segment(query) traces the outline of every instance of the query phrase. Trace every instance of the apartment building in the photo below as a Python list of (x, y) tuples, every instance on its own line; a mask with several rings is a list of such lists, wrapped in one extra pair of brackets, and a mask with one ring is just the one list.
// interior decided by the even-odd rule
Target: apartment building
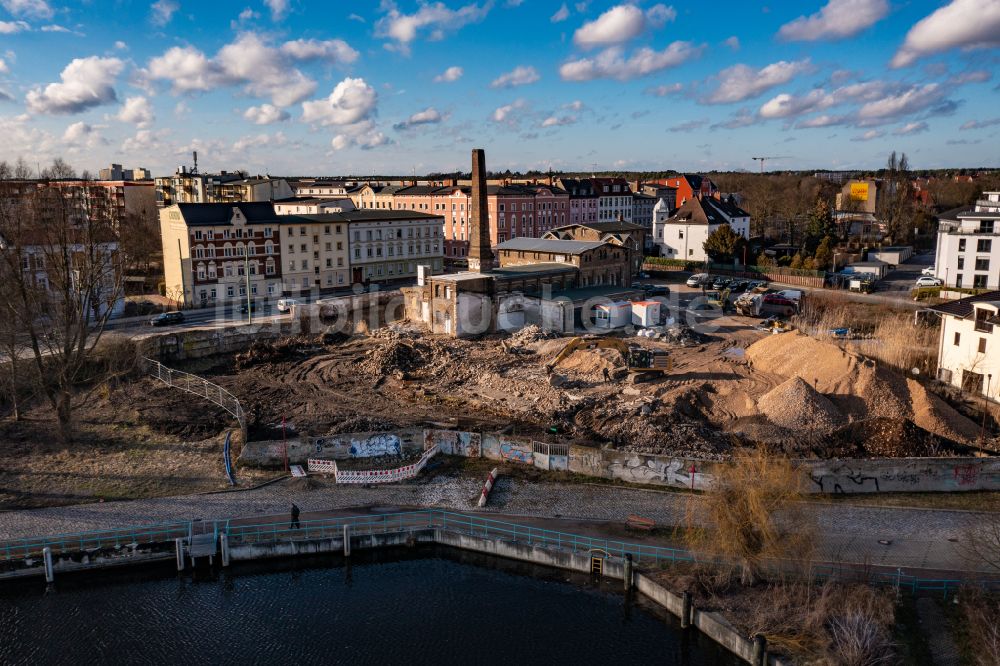
[(4, 180), (0, 197), (7, 199), (26, 198), (44, 190), (54, 191), (59, 193), (72, 221), (82, 223), (89, 219), (99, 219), (116, 223), (127, 221), (131, 216), (154, 216), (156, 208), (153, 182), (147, 181), (56, 179), (33, 179), (29, 180)]
[(583, 224), (598, 221), (598, 214), (599, 198), (592, 182), (587, 179), (567, 179), (558, 179), (557, 183), (561, 189), (567, 192), (569, 203), (569, 211), (568, 224)]
[(622, 178), (592, 178), (591, 181), (598, 196), (598, 221), (622, 221), (631, 222), (633, 213), (633, 196), (628, 182)]
[(939, 346), (937, 378), (941, 381), (976, 395), (995, 401), (1000, 390), (1000, 290), (939, 304), (928, 309), (940, 314), (941, 322)]
[(694, 174), (682, 174), (657, 181), (657, 183), (675, 189), (675, 199), (671, 207), (678, 207), (695, 197), (715, 197), (718, 193), (718, 189), (712, 180), (706, 177)]
[(322, 292), (348, 287), (351, 283), (349, 244), (349, 231), (350, 219), (339, 213), (322, 213), (324, 214), (278, 215), (281, 241), (280, 259), (282, 263), (281, 277), (282, 291), (286, 295), (314, 291)]
[(285, 179), (258, 176), (254, 177), (228, 181), (220, 184), (215, 193), (215, 201), (220, 203), (273, 201), (281, 199), (286, 199), (293, 196), (293, 191)]
[(133, 169), (123, 169), (121, 164), (112, 164), (107, 168), (103, 168), (99, 170), (98, 179), (104, 181), (120, 181), (149, 180), (153, 177), (148, 169), (140, 167)]
[(230, 172), (222, 171), (218, 174), (201, 174), (196, 169), (190, 170), (185, 166), (180, 166), (173, 175), (155, 178), (155, 197), (156, 205), (160, 207), (167, 207), (175, 204), (198, 203), (217, 203), (223, 201), (222, 188), (225, 184), (246, 179), (246, 174), (241, 172)]
[(349, 221), (349, 229), (351, 281), (355, 283), (380, 282), (417, 277), (417, 265), (428, 265), (434, 274), (443, 271), (443, 216), (417, 211), (365, 209), (337, 214)]
[(947, 286), (986, 289), (1000, 289), (1000, 192), (984, 192), (974, 206), (956, 209), (942, 214), (939, 223), (935, 265), (936, 275)]
[(203, 204), (183, 203), (165, 207), (160, 210), (160, 226), (163, 249), (166, 295), (182, 307), (206, 307), (247, 298), (247, 288), (254, 297), (277, 297), (283, 293), (280, 225), (287, 216), (278, 216), (269, 202), (243, 202), (234, 204), (218, 203)]
[(352, 191), (357, 190), (357, 183), (350, 181), (346, 181), (316, 178), (295, 178), (289, 180), (288, 184), (294, 194), (289, 196), (304, 197), (327, 198), (338, 198), (349, 197)]
[(703, 246), (709, 235), (723, 225), (729, 225), (735, 233), (749, 240), (750, 215), (728, 199), (724, 200), (716, 199), (710, 196), (696, 196), (686, 202), (672, 213), (662, 201), (654, 207), (653, 244), (659, 247), (661, 256), (695, 262), (703, 262), (709, 260)]

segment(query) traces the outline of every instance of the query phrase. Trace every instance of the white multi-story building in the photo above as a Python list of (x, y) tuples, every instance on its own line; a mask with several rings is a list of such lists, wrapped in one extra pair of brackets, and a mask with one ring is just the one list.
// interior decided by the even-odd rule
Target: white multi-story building
[(708, 196), (696, 196), (686, 201), (672, 216), (664, 199), (654, 205), (653, 233), (653, 244), (659, 247), (661, 256), (668, 258), (697, 262), (707, 261), (708, 257), (703, 246), (709, 235), (723, 225), (728, 224), (736, 234), (749, 239), (750, 215), (729, 200), (721, 200)]
[(988, 289), (1000, 289), (1000, 192), (984, 192), (973, 208), (961, 208), (942, 214), (939, 225), (935, 267), (937, 276), (946, 286)]
[(994, 400), (1000, 392), (1000, 291), (994, 291), (941, 304), (930, 308), (941, 316), (937, 376), (939, 380), (975, 394)]
[(621, 178), (590, 178), (594, 190), (598, 196), (598, 222), (613, 221), (631, 222), (633, 214), (633, 196), (627, 180)]
[(443, 216), (413, 211), (395, 211), (367, 209), (341, 214), (350, 219), (350, 264), (353, 283), (386, 281), (417, 276), (417, 265), (430, 265), (432, 273), (442, 273), (444, 260), (443, 247)]

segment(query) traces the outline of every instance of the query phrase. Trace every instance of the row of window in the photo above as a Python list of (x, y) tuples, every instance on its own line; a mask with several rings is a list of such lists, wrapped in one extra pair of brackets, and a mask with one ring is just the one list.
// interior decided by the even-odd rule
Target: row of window
[[(253, 243), (249, 243), (246, 247), (245, 253), (243, 243), (237, 243), (234, 247), (227, 244), (221, 248), (215, 247), (206, 248), (199, 246), (193, 247), (193, 256), (198, 259), (205, 258), (255, 256), (257, 253), (257, 248)], [(264, 247), (264, 255), (270, 255), (274, 254), (274, 247), (270, 241), (266, 241)]]
[[(977, 243), (976, 252), (985, 253), (991, 252), (992, 246), (992, 239), (977, 239)], [(967, 238), (964, 238), (959, 239), (958, 251), (963, 253), (966, 249)]]
[[(408, 255), (437, 254), (440, 248), (439, 244), (436, 240), (433, 244), (425, 241), (422, 252), (420, 243), (411, 243), (406, 246)], [(394, 256), (404, 256), (404, 247), (402, 244), (398, 245), (389, 244), (386, 248), (386, 255), (391, 257)], [(383, 257), (383, 246), (370, 246), (366, 248), (366, 256), (370, 258)], [(362, 247), (354, 247), (354, 259), (361, 259), (362, 255)]]
[[(217, 234), (211, 229), (205, 230), (195, 229), (194, 236), (195, 241), (210, 240), (215, 240), (217, 235), (221, 239), (242, 238), (253, 238), (257, 233), (252, 229), (237, 228), (234, 230), (226, 229)], [(262, 234), (264, 238), (271, 238), (274, 230), (270, 227), (264, 227)]]

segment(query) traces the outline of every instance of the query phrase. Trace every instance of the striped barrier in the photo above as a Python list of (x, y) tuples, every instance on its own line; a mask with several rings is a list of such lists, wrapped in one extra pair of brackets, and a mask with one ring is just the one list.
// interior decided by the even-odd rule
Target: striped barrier
[(338, 470), (337, 464), (335, 460), (315, 459), (307, 459), (307, 468), (309, 473), (328, 474), (332, 474), (336, 475)]
[(429, 460), (439, 452), (439, 448), (434, 446), (423, 454), (418, 462), (398, 468), (386, 470), (342, 470), (335, 468), (334, 472), (337, 484), (359, 484), (392, 483), (414, 477), (424, 468)]
[(488, 475), (480, 496), (478, 503), (478, 507), (484, 507), (487, 502), (488, 496), (492, 489), (498, 475), (498, 468), (494, 468)]

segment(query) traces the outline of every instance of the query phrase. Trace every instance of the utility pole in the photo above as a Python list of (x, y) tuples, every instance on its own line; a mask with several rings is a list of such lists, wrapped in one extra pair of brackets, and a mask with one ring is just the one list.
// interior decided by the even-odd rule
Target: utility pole
[(252, 300), (250, 286), (249, 261), (248, 246), (244, 245), (245, 275), (245, 279), (247, 302), (248, 324), (252, 324)]

